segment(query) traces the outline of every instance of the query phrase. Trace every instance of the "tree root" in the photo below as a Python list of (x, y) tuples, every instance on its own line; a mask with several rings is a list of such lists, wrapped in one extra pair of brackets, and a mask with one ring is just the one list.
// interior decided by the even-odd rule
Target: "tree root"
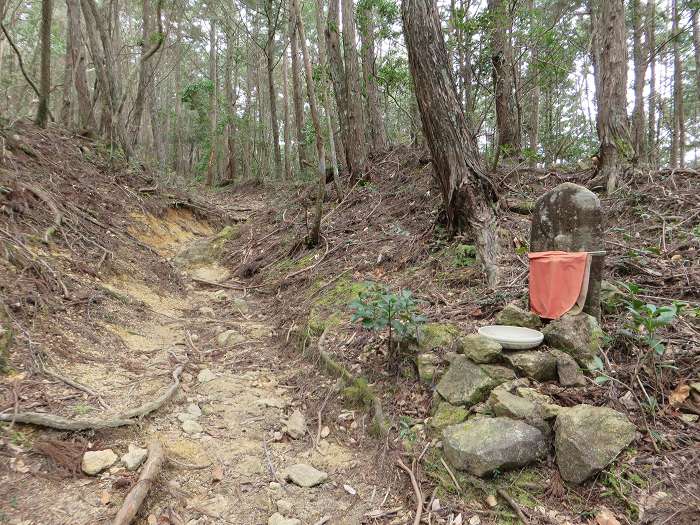
[(148, 458), (140, 475), (137, 482), (128, 494), (114, 520), (112, 525), (127, 525), (131, 523), (138, 511), (160, 471), (165, 459), (163, 448), (159, 441), (153, 439), (148, 446)]
[(0, 414), (0, 421), (8, 422), (13, 421), (17, 423), (31, 424), (60, 430), (77, 431), (92, 429), (93, 430), (131, 425), (137, 423), (139, 419), (160, 408), (173, 397), (180, 385), (180, 377), (185, 365), (180, 363), (172, 373), (173, 381), (163, 394), (154, 400), (145, 403), (133, 409), (129, 410), (110, 419), (93, 418), (77, 419), (71, 419), (56, 415), (36, 412), (21, 412), (14, 414)]

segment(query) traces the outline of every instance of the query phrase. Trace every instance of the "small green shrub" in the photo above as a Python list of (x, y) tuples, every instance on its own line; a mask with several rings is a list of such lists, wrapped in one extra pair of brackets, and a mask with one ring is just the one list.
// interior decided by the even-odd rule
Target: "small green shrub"
[(476, 263), (477, 252), (475, 246), (466, 244), (457, 244), (454, 250), (454, 265), (457, 267), (470, 267), (475, 265)]
[(350, 303), (350, 308), (354, 310), (352, 318), (353, 322), (360, 321), (363, 327), (373, 331), (381, 332), (388, 329), (388, 346), (390, 359), (392, 357), (395, 337), (400, 340), (410, 337), (417, 337), (418, 327), (426, 321), (425, 317), (419, 314), (419, 308), (410, 291), (405, 289), (396, 294), (391, 292), (384, 286), (374, 283), (368, 283), (364, 290), (360, 292), (358, 298)]
[(658, 306), (644, 301), (638, 296), (640, 289), (638, 285), (631, 283), (622, 285), (626, 296), (621, 300), (630, 316), (626, 324), (626, 329), (623, 333), (646, 344), (659, 357), (663, 356), (665, 349), (663, 342), (657, 337), (657, 330), (673, 323), (680, 313), (685, 304), (674, 301), (671, 305)]

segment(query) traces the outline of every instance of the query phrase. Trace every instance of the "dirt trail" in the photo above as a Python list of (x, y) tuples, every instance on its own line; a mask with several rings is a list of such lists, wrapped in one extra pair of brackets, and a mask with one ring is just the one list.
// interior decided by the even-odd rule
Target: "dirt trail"
[[(292, 521), (269, 521), (280, 524), (353, 524), (365, 522), (364, 513), (396, 504), (381, 484), (376, 484), (375, 456), (347, 446), (341, 425), (323, 421), (333, 429), (317, 443), (315, 419), (304, 436), (292, 440), (285, 432), (286, 418), (297, 409), (304, 413), (304, 400), (296, 399), (289, 381), (302, 371), (289, 365), (283, 353), (272, 342), (273, 330), (254, 295), (195, 283), (185, 277), (185, 293), (154, 288), (135, 273), (106, 281), (105, 287), (121, 297), (146, 306), (151, 315), (102, 323), (106, 331), (121, 341), (131, 362), (141, 363), (146, 373), (133, 373), (109, 363), (64, 363), (70, 376), (105, 395), (103, 400), (116, 410), (156, 397), (166, 385), (175, 362), (190, 359), (183, 377), (182, 389), (174, 401), (145, 419), (139, 427), (128, 427), (101, 434), (104, 446), (121, 456), (132, 443), (143, 447), (154, 436), (162, 442), (170, 460), (135, 523), (184, 523), (192, 525), (210, 523), (265, 524), (276, 512)], [(118, 463), (95, 477), (56, 481), (18, 472), (10, 507), (1, 511), (10, 524), (82, 524), (109, 523), (127, 491), (120, 479), (134, 480), (136, 475)], [(140, 240), (169, 259), (213, 232), (208, 225), (177, 214), (167, 214), (163, 219), (141, 216)], [(283, 482), (286, 467), (304, 463), (328, 474), (326, 482), (309, 489)], [(186, 272), (215, 282), (228, 277), (228, 272), (216, 263), (210, 262), (187, 268)], [(346, 422), (355, 416), (350, 412), (341, 415)]]

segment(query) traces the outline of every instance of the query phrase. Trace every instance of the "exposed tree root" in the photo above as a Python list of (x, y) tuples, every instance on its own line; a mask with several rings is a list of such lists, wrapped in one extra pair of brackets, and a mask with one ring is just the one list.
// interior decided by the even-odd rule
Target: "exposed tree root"
[(91, 429), (96, 430), (131, 425), (137, 423), (138, 419), (147, 415), (161, 407), (174, 396), (180, 384), (180, 376), (184, 368), (184, 364), (179, 364), (174, 370), (172, 374), (173, 381), (163, 394), (157, 398), (109, 419), (95, 418), (71, 419), (56, 415), (34, 412), (20, 412), (16, 414), (0, 414), (0, 421), (30, 424), (62, 430), (77, 431)]
[(165, 459), (163, 447), (159, 441), (153, 439), (148, 446), (148, 458), (140, 475), (138, 480), (125, 499), (122, 506), (113, 521), (113, 525), (127, 525), (131, 523), (138, 511), (160, 471)]

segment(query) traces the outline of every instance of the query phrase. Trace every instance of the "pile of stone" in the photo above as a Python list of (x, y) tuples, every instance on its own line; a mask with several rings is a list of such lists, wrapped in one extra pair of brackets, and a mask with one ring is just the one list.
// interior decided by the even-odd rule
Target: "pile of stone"
[[(599, 325), (602, 258), (596, 258), (592, 263), (586, 304), (581, 313), (567, 314), (543, 327), (542, 319), (515, 303), (507, 305), (495, 318), (496, 324), (541, 329), (547, 347), (529, 350), (507, 351), (494, 341), (478, 335), (454, 336), (449, 347), (457, 352), (448, 354), (449, 367), (440, 378), (440, 361), (430, 348), (420, 347), (416, 361), (420, 379), (437, 385), (430, 427), (442, 433), (444, 453), (453, 466), (479, 476), (519, 467), (545, 459), (553, 442), (556, 461), (563, 479), (575, 483), (581, 483), (603, 469), (635, 438), (636, 428), (625, 415), (608, 408), (585, 405), (563, 408), (533, 387), (538, 382), (555, 381), (566, 387), (584, 386), (587, 381), (582, 371), (592, 368), (604, 337)], [(600, 204), (596, 196), (584, 188), (566, 182), (540, 198), (535, 207), (531, 243), (531, 250), (597, 251), (602, 249)], [(443, 332), (455, 335), (454, 327)]]

